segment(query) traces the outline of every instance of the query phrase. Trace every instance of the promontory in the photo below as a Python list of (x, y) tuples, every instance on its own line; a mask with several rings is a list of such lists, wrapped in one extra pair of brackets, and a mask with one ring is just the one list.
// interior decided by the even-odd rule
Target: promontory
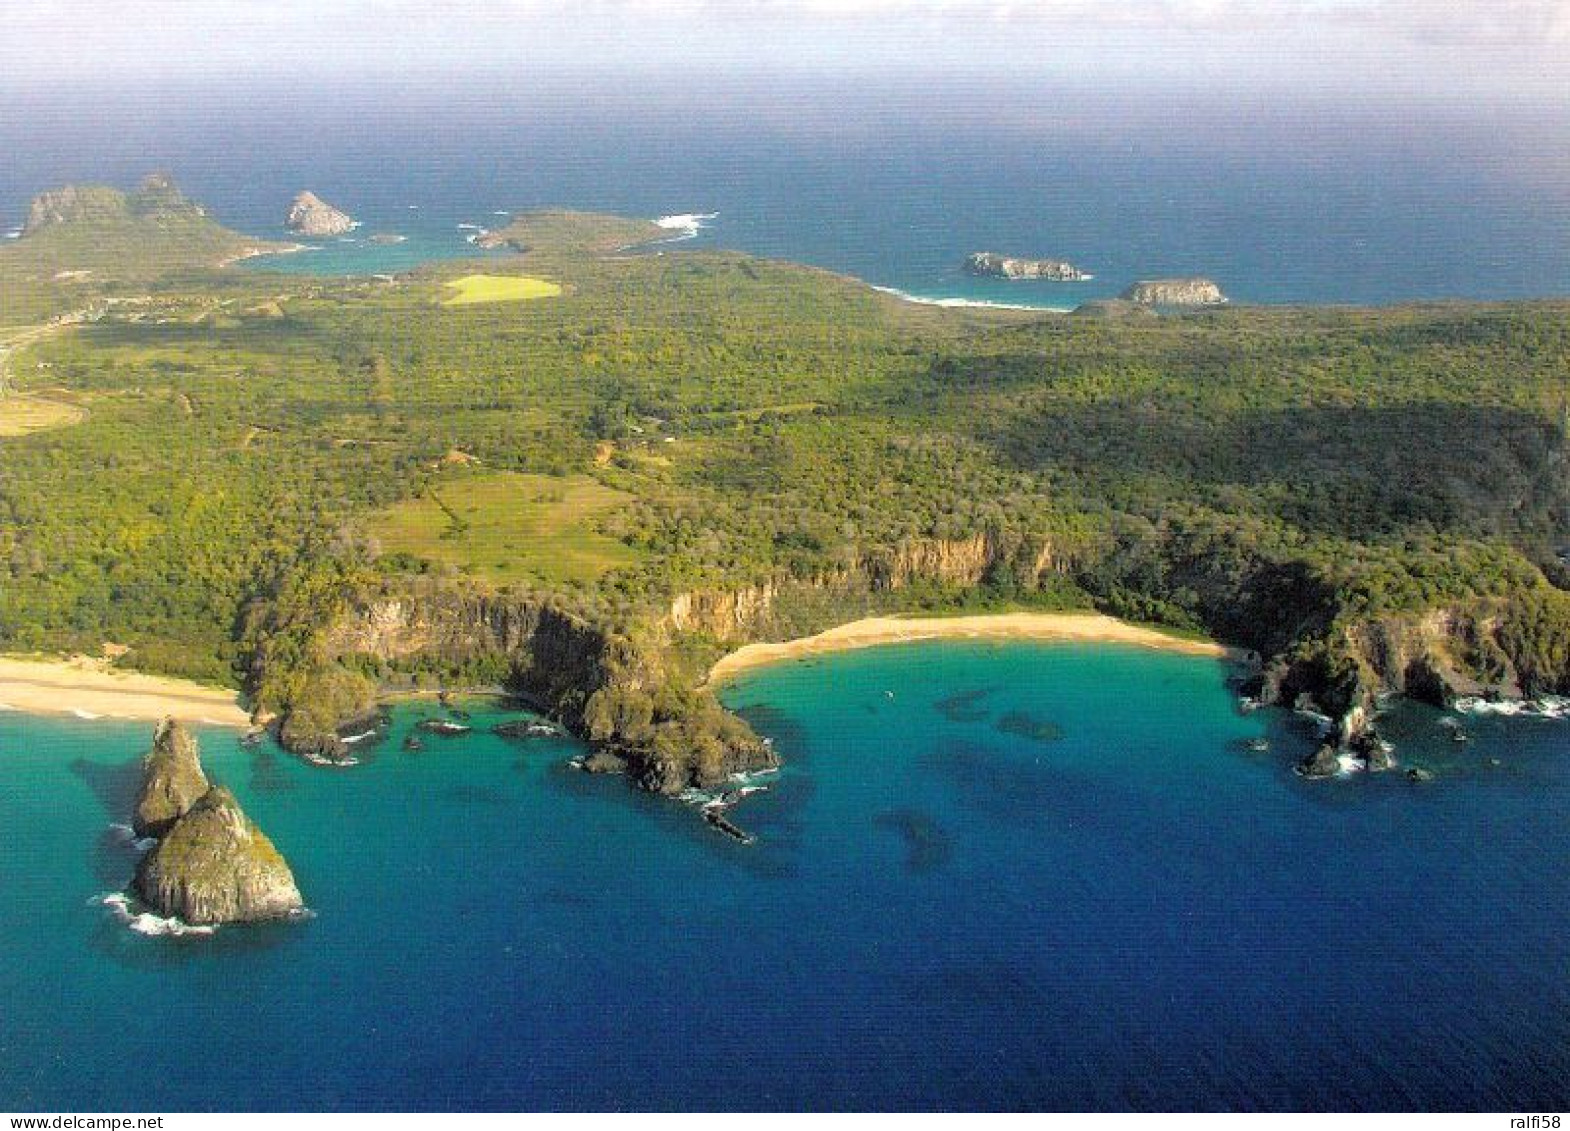
[(1083, 281), (1094, 277), (1071, 263), (1056, 259), (1031, 259), (1008, 257), (992, 252), (979, 252), (968, 256), (964, 269), (971, 275), (1017, 280)]
[(302, 235), (320, 237), (341, 235), (352, 230), (357, 225), (351, 216), (326, 202), (310, 191), (303, 191), (295, 197), (288, 214), (286, 225), (289, 229)]

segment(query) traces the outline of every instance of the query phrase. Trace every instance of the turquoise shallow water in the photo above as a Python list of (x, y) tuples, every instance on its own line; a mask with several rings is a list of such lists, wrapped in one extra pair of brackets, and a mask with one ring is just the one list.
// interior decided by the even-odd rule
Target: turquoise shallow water
[[(1215, 662), (1115, 647), (917, 643), (760, 670), (727, 687), (725, 698), (774, 738), (789, 762), (774, 788), (733, 811), (760, 842), (748, 849), (706, 830), (692, 810), (568, 768), (575, 744), (554, 738), (511, 743), (480, 732), (405, 753), (397, 741), (423, 708), (399, 707), (392, 738), (355, 770), (313, 770), (273, 750), (243, 751), (230, 732), (203, 732), (205, 761), (288, 855), (317, 918), (303, 924), (223, 931), (209, 939), (157, 939), (132, 934), (93, 898), (127, 882), (135, 857), (109, 827), (124, 818), (150, 726), (1, 715), (4, 930), (0, 949), (0, 1109), (809, 1107), (1550, 1108), (1570, 1102), (1570, 722), (1469, 720), (1473, 744), (1452, 745), (1434, 712), (1408, 708), (1388, 722), (1402, 760), (1441, 772), (1428, 788), (1388, 775), (1308, 784), (1288, 770), (1313, 739), (1303, 722), (1272, 712), (1240, 716)], [(1275, 749), (1252, 754), (1243, 743), (1263, 734)]]

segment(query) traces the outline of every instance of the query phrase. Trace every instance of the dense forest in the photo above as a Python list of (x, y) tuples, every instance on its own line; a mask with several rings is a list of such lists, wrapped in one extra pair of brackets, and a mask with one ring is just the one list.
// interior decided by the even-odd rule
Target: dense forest
[[(1570, 607), (1563, 554), (1570, 553), (1570, 304), (1438, 305), (1369, 310), (1229, 309), (1161, 316), (1109, 303), (1078, 315), (917, 308), (826, 272), (731, 253), (625, 249), (640, 224), (554, 212), (495, 242), (528, 251), (487, 258), (482, 269), (560, 283), (559, 297), (446, 307), (447, 283), (479, 268), (446, 262), (391, 279), (316, 279), (215, 265), (258, 242), (222, 230), (161, 179), (129, 197), (98, 189), (68, 200), (0, 255), (0, 344), (13, 399), (43, 397), (82, 410), (68, 424), (0, 438), (0, 649), (25, 652), (130, 647), (124, 663), (243, 687), (258, 705), (294, 715), (296, 735), (324, 735), (392, 678), (507, 679), (505, 657), (405, 655), (395, 661), (326, 648), (322, 629), (368, 595), (415, 586), (552, 611), (599, 632), (598, 690), (561, 713), (595, 740), (658, 753), (660, 788), (680, 783), (683, 749), (747, 741), (695, 687), (708, 660), (745, 637), (805, 630), (866, 607), (1083, 606), (1213, 634), (1278, 661), (1267, 683), (1312, 692), (1341, 713), (1383, 688), (1423, 687), (1422, 674), (1499, 693), (1570, 691)], [(673, 598), (761, 586), (771, 593), (768, 615), (744, 622), (671, 624)], [(947, 567), (941, 547), (984, 546), (972, 566)]]

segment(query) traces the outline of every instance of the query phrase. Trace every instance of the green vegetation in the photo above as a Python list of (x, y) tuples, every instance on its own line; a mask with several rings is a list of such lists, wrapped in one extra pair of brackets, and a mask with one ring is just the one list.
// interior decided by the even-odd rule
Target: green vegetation
[(70, 425), (83, 419), (84, 410), (76, 404), (44, 395), (15, 394), (0, 399), (0, 439), (22, 436), (27, 434)]
[(445, 563), (501, 586), (520, 581), (566, 582), (594, 580), (609, 571), (634, 564), (641, 555), (626, 544), (594, 531), (595, 519), (628, 503), (632, 496), (582, 475), (561, 478), (505, 472), (478, 475), (460, 472), (439, 477), (420, 498), (407, 500), (371, 516), (366, 527), (385, 555), (403, 555), (423, 561)]
[(484, 274), (475, 274), (454, 280), (446, 285), (458, 292), (442, 303), (448, 307), (555, 297), (563, 293), (560, 285), (546, 280), (525, 276), (507, 276)]
[[(343, 659), (321, 637), (354, 593), (451, 578), (562, 611), (633, 653), (661, 655), (656, 691), (620, 687), (581, 711), (586, 730), (664, 736), (647, 772), (668, 782), (681, 741), (719, 765), (708, 700), (688, 694), (707, 660), (758, 624), (667, 630), (673, 597), (773, 585), (766, 632), (802, 632), (870, 611), (1082, 605), (1295, 657), (1336, 687), (1355, 682), (1358, 664), (1341, 643), (1352, 628), (1441, 612), (1476, 636), (1456, 661), (1491, 680), (1570, 690), (1570, 599), (1559, 555), (1570, 542), (1569, 304), (1447, 305), (1368, 311), (1239, 308), (1172, 317), (1069, 317), (912, 307), (821, 271), (721, 252), (607, 254), (660, 231), (645, 223), (556, 212), (522, 217), (503, 234), (535, 249), (517, 261), (529, 277), (571, 280), (555, 302), (477, 303), (452, 318), (430, 313), (476, 265), (435, 265), (391, 282), (291, 277), (199, 267), (196, 250), (247, 243), (197, 215), (155, 223), (104, 198), (86, 217), (49, 226), (0, 251), (11, 326), (43, 326), (52, 315), (88, 311), (80, 326), (33, 342), (13, 378), (23, 393), (92, 407), (75, 425), (5, 439), (0, 471), (0, 647), (10, 650), (132, 646), (131, 663), (178, 674), (248, 683), (259, 703), (298, 710), (301, 735), (365, 706), (392, 659)], [(99, 249), (85, 279), (38, 278), (48, 249), (90, 242)], [(440, 670), (500, 674), (506, 658), (477, 653)], [(625, 656), (600, 668), (654, 676)], [(405, 675), (435, 659), (403, 656)]]
[(506, 227), (482, 236), (482, 245), (489, 247), (507, 247), (520, 252), (577, 256), (612, 253), (665, 237), (669, 234), (651, 221), (558, 209), (548, 209), (520, 213)]

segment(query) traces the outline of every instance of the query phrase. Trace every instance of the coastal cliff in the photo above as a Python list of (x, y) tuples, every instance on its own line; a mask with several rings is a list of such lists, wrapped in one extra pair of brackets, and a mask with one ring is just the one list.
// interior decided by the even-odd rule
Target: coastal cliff
[(334, 729), (347, 720), (341, 708), (317, 702), (323, 687), (341, 679), (360, 679), (369, 690), (395, 690), (417, 677), (435, 675), (442, 683), (499, 685), (541, 709), (597, 748), (590, 769), (625, 772), (639, 787), (664, 794), (718, 784), (732, 774), (775, 767), (776, 757), (743, 721), (723, 710), (710, 693), (698, 688), (696, 675), (672, 661), (665, 637), (651, 628), (638, 638), (604, 627), (556, 605), (498, 594), (469, 582), (408, 576), (347, 587), (332, 617), (311, 642), (316, 664), (307, 680), (272, 679), (277, 658), (262, 650), (253, 677), (263, 699), (286, 714), (280, 736), (290, 749), (322, 760), (343, 754)]
[(1221, 305), (1230, 301), (1214, 281), (1202, 277), (1147, 280), (1137, 282), (1124, 291), (1121, 298), (1126, 301), (1148, 306), (1183, 307), (1197, 307)]
[(1081, 281), (1091, 279), (1092, 275), (1064, 260), (1052, 259), (1029, 259), (1009, 257), (991, 252), (977, 252), (967, 258), (964, 265), (967, 273), (979, 276), (1016, 280), (1033, 279), (1055, 281)]
[(294, 198), (286, 219), (286, 227), (299, 234), (314, 237), (326, 237), (344, 234), (354, 229), (356, 223), (348, 214), (327, 203), (310, 191), (303, 191)]
[(211, 786), (202, 768), (196, 739), (176, 720), (167, 719), (157, 729), (153, 748), (144, 761), (144, 782), (133, 820), (137, 835), (158, 837), (158, 844), (142, 859), (133, 882), (135, 892), (161, 915), (197, 925), (255, 921), (286, 917), (301, 910), (303, 902), (290, 869), (270, 840), (250, 821), (228, 789)]

